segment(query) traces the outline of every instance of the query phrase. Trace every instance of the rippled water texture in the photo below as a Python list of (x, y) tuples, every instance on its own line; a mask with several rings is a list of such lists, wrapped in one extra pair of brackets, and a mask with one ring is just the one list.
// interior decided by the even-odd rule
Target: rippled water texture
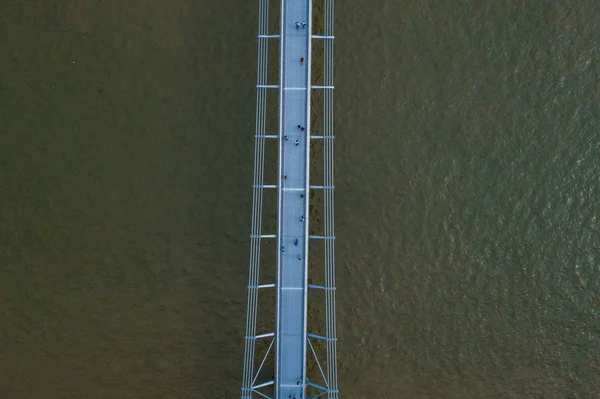
[[(600, 8), (593, 1), (404, 1), (364, 2), (351, 0), (336, 3), (336, 206), (339, 382), (343, 398), (591, 398), (600, 395), (600, 266), (598, 89)], [(257, 2), (101, 1), (13, 3), (0, 16), (4, 58), (0, 70), (0, 306), (0, 390), (4, 398), (221, 398), (240, 395), (249, 244), (255, 99)]]

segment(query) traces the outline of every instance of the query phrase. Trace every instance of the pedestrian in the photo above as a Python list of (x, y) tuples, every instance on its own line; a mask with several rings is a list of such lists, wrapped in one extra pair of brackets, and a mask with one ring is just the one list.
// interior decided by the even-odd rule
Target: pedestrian
[(300, 129), (303, 127), (301, 125), (297, 125), (297, 128)]
[(285, 252), (285, 248), (283, 245), (281, 248), (281, 252)]
[(300, 194), (300, 198), (304, 198), (304, 194)]
[(300, 60), (301, 64), (305, 63), (304, 62), (304, 57), (301, 57)]
[(284, 175), (284, 180), (287, 180), (288, 178), (288, 176), (286, 175)]
[(301, 216), (300, 219), (301, 222), (304, 222), (305, 221), (305, 217), (303, 216)]
[(302, 260), (301, 255), (298, 255), (297, 259), (298, 257), (298, 260)]
[(302, 23), (301, 23), (303, 28), (305, 28), (307, 24), (306, 21), (302, 21)]
[(294, 241), (294, 245), (297, 246), (298, 245), (298, 241), (297, 237)]
[(286, 140), (288, 140), (288, 136), (286, 135), (284, 135), (284, 140), (288, 141)]
[(295, 145), (298, 146), (300, 142), (299, 142), (298, 138), (296, 141), (295, 139)]
[(296, 22), (295, 24), (297, 29), (301, 28), (300, 27), (300, 22)]
[(302, 127), (300, 128), (303, 133), (305, 131), (305, 127)]

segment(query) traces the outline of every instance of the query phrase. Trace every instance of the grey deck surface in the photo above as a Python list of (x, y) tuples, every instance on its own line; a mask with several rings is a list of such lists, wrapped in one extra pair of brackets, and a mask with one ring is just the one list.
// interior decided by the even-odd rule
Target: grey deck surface
[[(276, 382), (277, 398), (295, 397), (299, 399), (304, 391), (305, 348), (306, 332), (305, 320), (306, 272), (307, 265), (305, 249), (308, 238), (306, 226), (309, 220), (301, 221), (301, 217), (305, 216), (307, 196), (307, 170), (309, 143), (308, 130), (302, 131), (296, 126), (307, 126), (309, 83), (308, 70), (309, 58), (309, 27), (297, 29), (296, 22), (309, 21), (309, 0), (290, 0), (284, 2), (283, 19), (283, 65), (281, 66), (283, 75), (282, 114), (282, 134), (287, 136), (287, 140), (280, 140), (282, 173), (280, 177), (282, 186), (279, 207), (280, 217), (279, 236), (285, 251), (280, 253), (279, 274), (279, 310), (277, 363)], [(300, 62), (301, 56), (305, 58), (304, 64)], [(300, 140), (297, 146), (295, 140)]]

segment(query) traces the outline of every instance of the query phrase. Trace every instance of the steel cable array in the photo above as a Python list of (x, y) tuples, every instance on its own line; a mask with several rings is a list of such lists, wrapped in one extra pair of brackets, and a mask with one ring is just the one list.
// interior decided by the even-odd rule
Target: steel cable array
[[(327, 394), (330, 399), (338, 398), (337, 374), (336, 343), (335, 285), (335, 266), (334, 245), (335, 241), (334, 220), (334, 189), (324, 190), (324, 236), (330, 238), (325, 241), (325, 290), (327, 353)], [(333, 90), (324, 90), (324, 129), (323, 136), (330, 139), (324, 139), (324, 187), (334, 187), (334, 156), (333, 133)], [(334, 63), (334, 0), (324, 0), (324, 30), (323, 35), (332, 39), (324, 39), (324, 87), (334, 87), (333, 75)]]
[(253, 190), (251, 238), (249, 268), (248, 299), (246, 328), (242, 393), (242, 398), (252, 398), (252, 389), (254, 378), (254, 354), (256, 343), (256, 322), (258, 301), (261, 241), (264, 173), (264, 157), (266, 126), (266, 109), (267, 87), (262, 87), (267, 85), (268, 38), (263, 36), (268, 35), (268, 14), (269, 0), (259, 0), (258, 47), (258, 60), (256, 114)]

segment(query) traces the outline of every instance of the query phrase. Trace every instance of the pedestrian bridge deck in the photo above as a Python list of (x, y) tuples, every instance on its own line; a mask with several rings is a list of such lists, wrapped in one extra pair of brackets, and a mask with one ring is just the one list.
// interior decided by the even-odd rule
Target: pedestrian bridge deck
[[(241, 398), (306, 399), (321, 397), (338, 399), (336, 357), (334, 249), (333, 192), (333, 39), (333, 0), (323, 0), (323, 21), (315, 29), (322, 35), (313, 35), (312, 0), (280, 0), (280, 34), (269, 34), (269, 0), (259, 0), (257, 101), (251, 245), (243, 380)], [(258, 305), (259, 291), (276, 289), (276, 317), (274, 331), (257, 331)], [(307, 297), (309, 288), (322, 291), (325, 301), (325, 329), (310, 327), (320, 334), (307, 333)], [(276, 280), (272, 283), (260, 284), (261, 239), (277, 239)], [(324, 281), (320, 284), (308, 284), (308, 239), (323, 240), (324, 260)], [(310, 189), (323, 190), (323, 235), (308, 235)], [(275, 234), (262, 231), (263, 189), (277, 189), (277, 225)], [(323, 185), (309, 185), (310, 140), (319, 140), (323, 145)], [(265, 184), (265, 139), (277, 140), (278, 157), (277, 184)], [(311, 62), (313, 57), (311, 45), (313, 39), (323, 40), (323, 56), (322, 85), (311, 85)], [(311, 89), (323, 90), (323, 125), (318, 128), (320, 135), (311, 134)], [(276, 89), (279, 95), (278, 133), (267, 128), (266, 105), (267, 90)], [(279, 80), (277, 84), (270, 80), (267, 71), (269, 42), (273, 39), (279, 39)], [(307, 354), (309, 350), (318, 368), (318, 374), (314, 370), (307, 376)], [(271, 353), (275, 364), (273, 377), (269, 376), (270, 366), (262, 367)], [(257, 341), (270, 339), (269, 347), (264, 346), (257, 352)], [(313, 346), (314, 340), (320, 340), (321, 352), (318, 356)], [(322, 366), (319, 360), (322, 356), (327, 362)]]
[(277, 398), (304, 397), (306, 357), (306, 344), (307, 328), (306, 324), (308, 231), (308, 209), (310, 130), (310, 61), (311, 41), (310, 36), (311, 0), (306, 0), (282, 1), (282, 10), (280, 62), (280, 106), (279, 175), (281, 180), (278, 191), (278, 241), (280, 248), (277, 262), (278, 274), (277, 290), (276, 363), (275, 390)]

